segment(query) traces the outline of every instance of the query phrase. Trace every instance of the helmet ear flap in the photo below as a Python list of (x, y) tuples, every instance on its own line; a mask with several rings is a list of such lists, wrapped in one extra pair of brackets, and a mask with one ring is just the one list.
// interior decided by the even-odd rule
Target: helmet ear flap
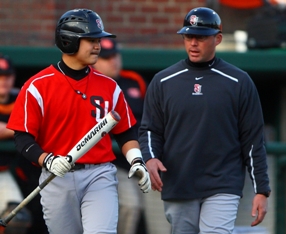
[(60, 35), (56, 35), (56, 44), (59, 49), (64, 53), (69, 54), (73, 54), (77, 52), (79, 48), (79, 39), (78, 37), (64, 34), (58, 34)]

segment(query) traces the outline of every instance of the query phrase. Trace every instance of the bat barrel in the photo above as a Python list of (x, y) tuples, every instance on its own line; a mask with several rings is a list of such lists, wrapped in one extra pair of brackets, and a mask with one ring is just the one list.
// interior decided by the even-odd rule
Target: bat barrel
[(121, 119), (119, 115), (116, 111), (112, 110), (107, 115), (103, 117), (101, 121), (96, 124), (79, 142), (75, 145), (67, 155), (71, 156), (72, 158), (72, 163), (74, 163), (88, 151), (99, 141), (117, 124), (120, 120)]
[(112, 110), (111, 112), (110, 110), (110, 115), (112, 116), (115, 121), (119, 122), (121, 118), (120, 116), (116, 111)]

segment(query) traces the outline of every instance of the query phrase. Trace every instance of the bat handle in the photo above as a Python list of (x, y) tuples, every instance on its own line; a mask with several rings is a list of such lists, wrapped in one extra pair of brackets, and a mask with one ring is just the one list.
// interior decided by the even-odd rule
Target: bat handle
[(40, 189), (41, 190), (50, 182), (56, 177), (56, 175), (51, 173), (49, 177), (46, 179), (38, 186)]
[(28, 195), (18, 206), (9, 213), (6, 217), (1, 220), (0, 221), (0, 225), (6, 227), (9, 222), (10, 222), (12, 218), (16, 216), (16, 214), (30, 202), (45, 186), (57, 176), (53, 174), (51, 174), (48, 178), (44, 180), (41, 184)]

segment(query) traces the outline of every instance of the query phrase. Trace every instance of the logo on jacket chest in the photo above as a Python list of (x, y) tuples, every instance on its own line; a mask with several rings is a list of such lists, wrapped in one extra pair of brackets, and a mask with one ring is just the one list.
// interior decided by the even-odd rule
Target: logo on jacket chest
[(194, 84), (194, 93), (193, 91), (192, 95), (203, 95), (202, 90), (202, 85), (198, 84)]

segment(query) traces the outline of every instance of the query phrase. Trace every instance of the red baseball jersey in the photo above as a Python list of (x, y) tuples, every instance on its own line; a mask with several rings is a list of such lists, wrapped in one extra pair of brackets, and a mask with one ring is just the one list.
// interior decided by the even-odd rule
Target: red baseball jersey
[[(117, 84), (113, 79), (99, 73), (92, 69), (86, 77), (78, 81), (66, 76), (56, 69), (51, 65), (29, 79), (23, 86), (19, 94), (9, 120), (7, 127), (13, 130), (28, 132), (34, 136), (37, 142), (45, 152), (51, 152), (57, 155), (66, 155), (83, 136), (110, 111), (114, 110), (120, 115), (121, 119), (117, 125), (112, 129), (111, 133), (118, 134), (127, 130), (136, 123), (135, 119), (130, 108), (127, 103), (121, 90)], [(91, 164), (108, 162), (115, 159), (112, 149), (110, 136), (106, 135), (90, 150), (76, 162)], [(76, 89), (85, 94), (88, 98), (84, 99), (81, 94), (76, 93)]]

